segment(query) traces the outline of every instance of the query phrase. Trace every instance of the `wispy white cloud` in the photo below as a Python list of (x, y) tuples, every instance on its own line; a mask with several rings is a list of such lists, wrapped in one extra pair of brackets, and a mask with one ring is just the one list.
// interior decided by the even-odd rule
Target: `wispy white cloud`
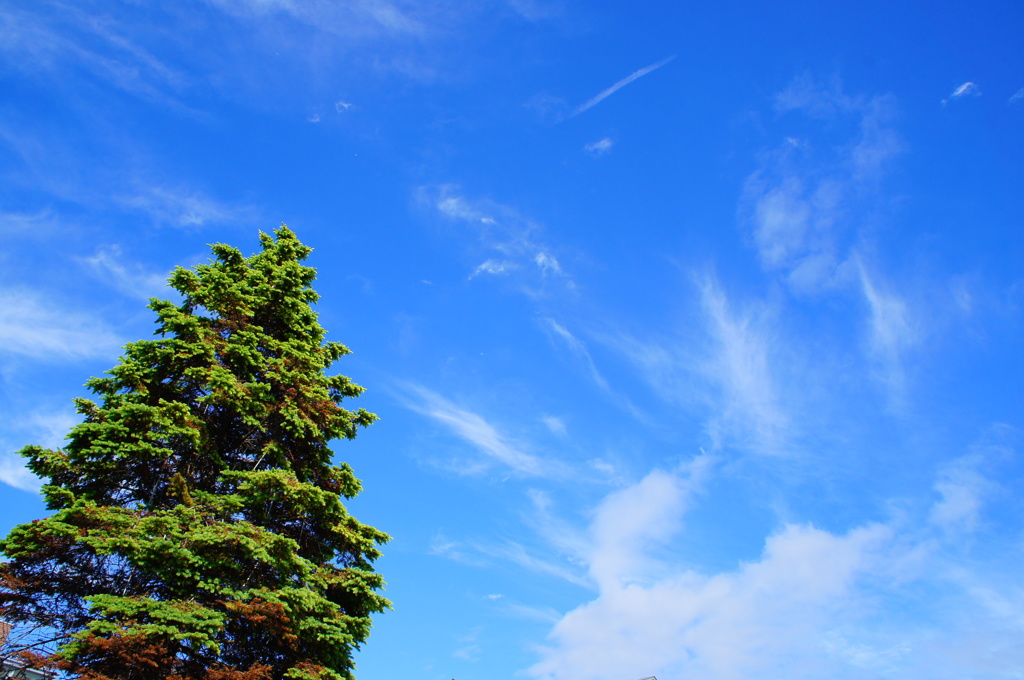
[[(9, 62), (24, 70), (49, 73), (52, 77), (65, 78), (69, 71), (82, 71), (126, 93), (158, 103), (181, 107), (180, 94), (189, 85), (184, 75), (129, 38), (126, 32), (108, 17), (95, 16), (79, 6), (48, 6), (42, 2), (29, 6), (0, 8), (0, 53), (6, 52), (13, 57)], [(56, 10), (58, 19), (48, 15), (48, 10)]]
[(206, 0), (211, 4), (230, 14), (240, 17), (266, 17), (281, 13), (319, 30), (348, 37), (371, 37), (390, 34), (399, 35), (422, 35), (428, 26), (423, 19), (414, 15), (416, 4), (403, 6), (386, 0), (370, 2), (333, 2), (326, 0), (313, 0), (298, 2), (291, 0)]
[(100, 320), (63, 307), (31, 291), (19, 289), (0, 289), (0, 355), (16, 355), (46, 362), (75, 360), (114, 354), (122, 343), (114, 333)]
[(892, 96), (853, 96), (845, 93), (838, 80), (823, 85), (806, 76), (797, 79), (776, 97), (775, 108), (780, 115), (779, 126), (789, 127), (794, 119), (799, 123), (800, 137), (785, 136), (777, 147), (761, 154), (759, 166), (746, 180), (739, 210), (740, 222), (747, 229), (763, 269), (784, 282), (788, 289), (801, 297), (835, 295), (868, 301), (867, 370), (887, 385), (896, 404), (901, 402), (909, 351), (921, 342), (921, 320), (908, 299), (880, 282), (881, 276), (860, 252), (864, 243), (871, 243), (877, 219), (890, 205), (883, 180), (904, 146), (893, 124), (896, 108)]
[(449, 218), (477, 222), (484, 224), (492, 224), (496, 221), (484, 212), (473, 205), (465, 198), (456, 192), (458, 188), (452, 185), (443, 185), (438, 188), (436, 197), (433, 202), (437, 210)]
[(510, 602), (502, 606), (501, 610), (515, 617), (537, 622), (548, 625), (554, 625), (561, 617), (560, 613), (551, 607), (543, 606), (531, 606)]
[(519, 268), (514, 262), (506, 261), (501, 261), (492, 259), (488, 259), (476, 267), (469, 277), (471, 279), (483, 274), (499, 275), (507, 273), (511, 270)]
[(20, 457), (3, 451), (0, 455), (0, 482), (21, 490), (34, 493), (39, 491), (42, 485), (42, 481), (28, 470)]
[(34, 212), (28, 213), (0, 212), (0, 234), (22, 237), (39, 238), (49, 237), (54, 229), (60, 225), (60, 221), (48, 208)]
[[(512, 564), (535, 573), (551, 576), (586, 588), (623, 588), (633, 583), (642, 582), (660, 569), (648, 554), (651, 547), (664, 543), (679, 527), (680, 519), (692, 496), (701, 489), (713, 465), (711, 456), (702, 455), (673, 471), (655, 470), (638, 483), (612, 493), (601, 502), (588, 529), (581, 531), (553, 513), (549, 495), (536, 489), (528, 491), (532, 509), (525, 517), (547, 544), (546, 548), (530, 549), (516, 541), (472, 545), (477, 554)], [(453, 544), (446, 552), (456, 552)]]
[[(553, 553), (550, 547), (530, 548), (519, 542), (508, 540), (476, 540), (454, 541), (442, 536), (435, 537), (429, 549), (430, 554), (474, 567), (487, 568), (499, 565), (505, 567), (512, 566), (539, 575), (552, 578), (583, 587), (592, 586), (577, 558), (582, 539), (578, 532), (567, 530), (561, 520), (550, 516), (542, 509), (537, 517), (543, 519), (552, 519), (554, 523), (550, 526), (537, 523), (542, 535), (559, 550)], [(488, 595), (493, 600), (501, 599), (503, 595)], [(567, 545), (571, 545), (570, 552), (565, 552)], [(567, 532), (564, 536), (558, 532)]]
[(956, 88), (954, 90), (948, 97), (942, 100), (942, 104), (945, 105), (951, 101), (970, 96), (981, 96), (981, 91), (977, 84), (971, 81), (967, 81)]
[(576, 360), (582, 364), (593, 381), (604, 391), (611, 391), (608, 383), (598, 370), (585, 343), (574, 335), (566, 328), (551, 318), (543, 318), (542, 327), (547, 333), (549, 337), (568, 348)]
[[(465, 72), (476, 67), (451, 50), (437, 48), (461, 37), (492, 29), (494, 20), (522, 25), (521, 16), (533, 21), (556, 12), (560, 0), (506, 0), (496, 3), (437, 2), (429, 0), (206, 0), (207, 4), (220, 10), (237, 21), (232, 35), (248, 42), (254, 50), (272, 57), (277, 67), (270, 73), (257, 73), (250, 65), (236, 58), (227, 64), (232, 70), (220, 68), (215, 75), (219, 85), (230, 73), (237, 82), (239, 73), (246, 75), (245, 83), (254, 94), (265, 100), (273, 99), (273, 92), (293, 86), (293, 81), (303, 82), (308, 88), (319, 89), (324, 82), (352, 82), (354, 73), (431, 83), (450, 79), (453, 72)], [(292, 77), (289, 82), (281, 78), (282, 65)], [(358, 93), (346, 86), (346, 102)], [(277, 87), (262, 86), (269, 78), (276, 79)], [(223, 21), (217, 17), (211, 24), (219, 29)], [(311, 37), (316, 48), (309, 50)]]
[(457, 469), (466, 474), (483, 472), (496, 463), (516, 474), (529, 477), (562, 476), (565, 472), (565, 467), (556, 461), (541, 458), (525, 452), (522, 445), (500, 432), (478, 414), (459, 407), (436, 393), (417, 385), (407, 384), (402, 388), (406, 395), (404, 402), (407, 407), (432, 419), (445, 427), (458, 437), (471, 444), (475, 450), (485, 455), (485, 459), (474, 465), (460, 465)]
[(560, 275), (564, 274), (560, 264), (555, 257), (544, 251), (538, 251), (534, 257), (534, 262), (542, 273), (547, 274), (555, 274)]
[(479, 661), (482, 650), (482, 646), (477, 642), (481, 628), (477, 627), (468, 633), (457, 638), (458, 648), (452, 653), (452, 657), (471, 662)]
[(682, 331), (667, 336), (642, 339), (623, 333), (601, 335), (600, 339), (628, 359), (662, 399), (705, 418), (705, 428), (716, 446), (734, 446), (745, 452), (776, 454), (784, 452), (791, 436), (796, 434), (797, 426), (787, 414), (786, 402), (777, 385), (782, 380), (794, 383), (803, 379), (800, 374), (783, 373), (783, 378), (777, 379), (774, 373), (789, 370), (788, 357), (780, 352), (783, 347), (774, 336), (771, 306), (761, 301), (752, 301), (743, 306), (731, 301), (714, 277), (705, 276), (696, 278), (700, 314)]
[(782, 408), (771, 371), (770, 346), (764, 330), (752, 313), (741, 314), (734, 312), (725, 294), (714, 280), (706, 279), (701, 287), (702, 301), (715, 349), (703, 368), (710, 381), (718, 386), (722, 397), (713, 409), (721, 414), (713, 417), (710, 424), (711, 435), (717, 440), (729, 439), (745, 441), (746, 445), (762, 452), (777, 453), (781, 451), (789, 421)]
[(570, 115), (571, 118), (578, 115), (598, 104), (605, 99), (627, 85), (661, 67), (672, 61), (676, 57), (673, 55), (645, 67), (637, 70), (599, 93), (573, 111)]
[(842, 193), (841, 184), (825, 180), (809, 191), (803, 178), (795, 175), (786, 176), (776, 181), (766, 181), (762, 175), (755, 175), (748, 179), (745, 191), (753, 207), (752, 221), (754, 242), (763, 265), (769, 270), (788, 270), (791, 284), (800, 290), (811, 289), (828, 281), (838, 264), (833, 230)]
[(860, 114), (858, 135), (854, 139), (848, 153), (847, 165), (854, 184), (859, 189), (876, 189), (876, 184), (903, 150), (903, 142), (892, 123), (896, 106), (891, 96), (874, 96), (861, 103), (858, 110)]
[(561, 14), (563, 10), (562, 3), (557, 1), (553, 2), (548, 0), (507, 0), (508, 3), (517, 14), (530, 21), (538, 21), (552, 17)]
[[(428, 552), (432, 555), (477, 568), (514, 567), (538, 575), (551, 578), (588, 589), (592, 584), (577, 558), (576, 542), (571, 553), (564, 553), (565, 543), (558, 540), (552, 542), (560, 551), (554, 552), (548, 547), (530, 548), (519, 542), (508, 540), (476, 540), (454, 541), (438, 535), (432, 542)], [(556, 531), (553, 526), (541, 526), (543, 537), (550, 539), (555, 537)], [(582, 542), (579, 532), (571, 532), (573, 537), (569, 541)], [(503, 595), (488, 595), (488, 599), (495, 600), (502, 599)], [(560, 520), (556, 520), (554, 526), (565, 532)], [(558, 619), (546, 616), (548, 623)]]
[(881, 378), (898, 393), (904, 388), (905, 375), (903, 361), (905, 351), (920, 341), (920, 330), (912, 312), (905, 299), (893, 292), (884, 289), (868, 272), (858, 257), (857, 262), (862, 293), (869, 306), (869, 348), (882, 370)]
[(12, 451), (27, 443), (31, 443), (55, 449), (60, 447), (64, 444), (66, 436), (73, 426), (81, 422), (81, 417), (72, 411), (36, 412), (14, 419), (19, 422), (19, 431), (25, 433), (27, 440), (0, 452), (0, 482), (21, 490), (35, 493), (39, 491), (43, 482), (24, 466), (25, 460)]
[(618, 471), (615, 465), (608, 461), (601, 458), (594, 458), (587, 461), (588, 466), (610, 480), (615, 479), (618, 475)]
[(438, 534), (431, 541), (427, 552), (431, 555), (451, 560), (459, 563), (477, 567), (486, 567), (488, 563), (479, 556), (469, 552), (463, 543), (448, 539), (446, 536)]
[(158, 273), (149, 270), (139, 263), (126, 260), (119, 246), (114, 245), (104, 248), (100, 248), (92, 255), (80, 259), (93, 273), (123, 294), (143, 299), (165, 296), (174, 292), (167, 286), (168, 273)]
[(614, 145), (614, 141), (610, 137), (605, 137), (601, 139), (584, 145), (583, 150), (587, 153), (595, 157), (600, 157), (610, 152)]
[[(761, 155), (760, 167), (746, 179), (739, 212), (742, 223), (748, 228), (764, 270), (780, 274), (792, 290), (806, 295), (852, 284), (850, 254), (873, 200), (879, 196), (879, 182), (902, 149), (901, 139), (891, 124), (895, 107), (890, 96), (855, 97), (845, 94), (837, 81), (823, 86), (805, 76), (797, 79), (776, 97), (775, 108), (781, 114), (799, 114), (817, 121), (808, 136), (786, 136), (776, 148)], [(828, 135), (823, 143), (814, 137)]]
[(598, 335), (601, 341), (624, 356), (639, 372), (659, 396), (669, 402), (692, 406), (700, 389), (693, 379), (697, 357), (696, 350), (679, 338), (639, 338), (631, 334), (621, 332)]
[(561, 418), (554, 416), (544, 416), (541, 420), (553, 434), (563, 436), (567, 433), (567, 429), (565, 423)]
[(1019, 434), (1016, 428), (1003, 424), (996, 424), (989, 427), (978, 441), (971, 446), (967, 454), (953, 459), (940, 466), (934, 488), (939, 497), (931, 508), (930, 520), (955, 541), (982, 528), (982, 519), (986, 506), (996, 506), (1007, 498), (1013, 496), (1005, 486), (1003, 482), (1013, 484), (1014, 480), (1006, 475), (1007, 465), (1017, 458), (1015, 442), (1019, 440)]
[(525, 521), (532, 527), (548, 546), (547, 553), (554, 552), (566, 558), (565, 561), (578, 567), (576, 573), (582, 576), (585, 572), (585, 559), (590, 550), (591, 538), (577, 527), (560, 516), (555, 510), (556, 504), (550, 493), (537, 489), (529, 489), (527, 493), (529, 504), (523, 515)]
[(990, 492), (995, 485), (977, 470), (977, 461), (969, 458), (956, 460), (943, 469), (934, 488), (941, 498), (933, 507), (931, 513), (931, 520), (947, 532), (972, 533), (977, 529), (986, 492)]
[(224, 203), (205, 195), (201, 192), (153, 185), (133, 194), (119, 197), (118, 202), (123, 206), (146, 213), (158, 224), (179, 227), (192, 228), (210, 225), (226, 225), (244, 222), (258, 222), (259, 210), (252, 205)]
[(846, 94), (839, 79), (833, 79), (824, 83), (818, 81), (809, 74), (805, 73), (795, 78), (781, 91), (774, 97), (774, 109), (780, 113), (799, 111), (818, 119), (829, 119), (846, 113), (857, 106), (856, 99)]
[(50, 448), (61, 448), (65, 442), (66, 436), (74, 426), (82, 422), (82, 416), (71, 410), (49, 412), (36, 412), (30, 415), (27, 420), (28, 428), (35, 437), (34, 443)]
[(549, 555), (539, 555), (529, 550), (520, 543), (512, 542), (507, 542), (499, 544), (477, 544), (475, 547), (480, 553), (499, 560), (504, 563), (510, 563), (531, 572), (556, 578), (578, 586), (589, 587), (590, 583), (580, 569), (569, 563), (556, 561)]
[(566, 118), (569, 106), (564, 98), (545, 92), (535, 94), (522, 105), (531, 111), (541, 120), (547, 123), (551, 124), (559, 122)]
[(541, 290), (550, 290), (553, 283), (571, 290), (575, 287), (571, 278), (553, 252), (552, 248), (538, 239), (541, 227), (523, 216), (513, 208), (487, 200), (473, 200), (466, 197), (456, 185), (446, 184), (432, 187), (420, 187), (417, 192), (417, 200), (421, 205), (428, 206), (446, 218), (469, 227), (475, 242), (470, 249), (482, 250), (489, 256), (469, 274), (471, 279), (483, 274), (508, 274), (515, 270), (518, 274), (514, 281), (522, 286), (522, 291), (535, 296)]
[(980, 94), (980, 90), (975, 83), (968, 81), (959, 86), (950, 96), (954, 98), (969, 95), (976, 95)]
[(1024, 88), (1021, 88), (1016, 92), (1008, 99), (1008, 103), (1012, 104), (1024, 101)]

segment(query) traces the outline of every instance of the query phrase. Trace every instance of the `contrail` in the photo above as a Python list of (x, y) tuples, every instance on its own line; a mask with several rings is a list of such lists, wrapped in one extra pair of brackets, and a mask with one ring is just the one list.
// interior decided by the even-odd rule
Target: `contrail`
[(676, 55), (672, 55), (658, 62), (638, 70), (626, 77), (622, 79), (589, 100), (575, 110), (569, 117), (573, 117), (591, 108), (618, 90), (639, 78), (663, 66), (673, 60)]

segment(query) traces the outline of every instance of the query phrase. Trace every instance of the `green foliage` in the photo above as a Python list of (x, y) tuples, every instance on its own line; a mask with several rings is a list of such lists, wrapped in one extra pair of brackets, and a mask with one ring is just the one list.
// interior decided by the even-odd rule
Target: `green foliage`
[(84, 421), (72, 429), (64, 449), (23, 448), (30, 469), (47, 481), (42, 491), (53, 516), (14, 528), (0, 546), (8, 561), (0, 565), (0, 618), (41, 631), (22, 654), (86, 680), (145, 678), (225, 680), (351, 679), (353, 652), (370, 633), (371, 615), (387, 608), (382, 579), (371, 567), (387, 535), (350, 517), (341, 499), (356, 496), (361, 486), (348, 464), (333, 465), (330, 440), (351, 437), (377, 417), (362, 409), (349, 411), (340, 404), (364, 391), (345, 377), (324, 372), (349, 350), (327, 340), (313, 310), (315, 270), (302, 264), (310, 251), (283, 225), (272, 237), (261, 233), (262, 252), (247, 258), (225, 244), (211, 246), (217, 259), (192, 270), (177, 269), (168, 282), (184, 296), (182, 304), (153, 299), (149, 306), (157, 315), (157, 339), (128, 344), (118, 366), (86, 384), (99, 399), (75, 401)]

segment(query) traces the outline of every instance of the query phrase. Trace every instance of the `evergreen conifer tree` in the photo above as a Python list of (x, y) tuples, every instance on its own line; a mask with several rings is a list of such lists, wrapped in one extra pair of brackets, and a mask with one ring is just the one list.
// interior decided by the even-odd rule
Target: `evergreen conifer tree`
[(364, 391), (344, 376), (328, 376), (325, 371), (349, 350), (337, 342), (328, 342), (311, 306), (319, 297), (312, 287), (316, 270), (302, 264), (310, 251), (284, 225), (271, 236), (260, 233), (262, 251), (248, 258), (225, 244), (211, 246), (216, 259), (190, 270), (178, 268), (168, 281), (184, 298), (181, 304), (155, 299), (148, 306), (157, 314), (158, 339), (129, 343), (118, 366), (86, 384), (99, 400), (75, 400), (84, 421), (71, 430), (64, 449), (23, 448), (30, 469), (44, 479), (43, 495), (53, 515), (15, 528), (0, 544), (0, 619), (34, 633), (13, 647), (32, 666), (53, 668), (83, 680), (335, 680), (353, 678), (352, 653), (368, 636), (372, 615), (389, 607), (373, 564), (387, 535), (352, 518), (341, 501), (358, 494), (361, 485), (347, 464), (333, 465), (330, 440), (351, 437), (377, 417), (363, 409), (349, 411), (340, 404)]

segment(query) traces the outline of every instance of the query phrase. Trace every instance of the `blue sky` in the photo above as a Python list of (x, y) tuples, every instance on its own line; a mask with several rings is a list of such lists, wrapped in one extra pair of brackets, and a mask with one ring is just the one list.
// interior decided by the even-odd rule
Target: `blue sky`
[(382, 420), (336, 450), (365, 482), (352, 512), (394, 536), (379, 564), (396, 609), (380, 617), (358, 660), (360, 678), (608, 680), (855, 678), (1019, 678), (1024, 676), (1024, 484), (1021, 341), (1024, 328), (1024, 10), (1012, 3), (626, 3), (529, 0), (443, 1), (241, 0), (0, 2), (0, 527), (0, 531), (43, 514), (35, 480), (12, 453), (29, 442), (60, 446), (86, 379), (114, 366), (123, 343), (151, 336), (153, 316), (144, 306), (174, 266), (204, 262), (213, 241), (255, 251), (258, 234), (286, 221), (314, 249), (322, 325), (354, 351), (336, 367), (369, 389), (359, 402)]

